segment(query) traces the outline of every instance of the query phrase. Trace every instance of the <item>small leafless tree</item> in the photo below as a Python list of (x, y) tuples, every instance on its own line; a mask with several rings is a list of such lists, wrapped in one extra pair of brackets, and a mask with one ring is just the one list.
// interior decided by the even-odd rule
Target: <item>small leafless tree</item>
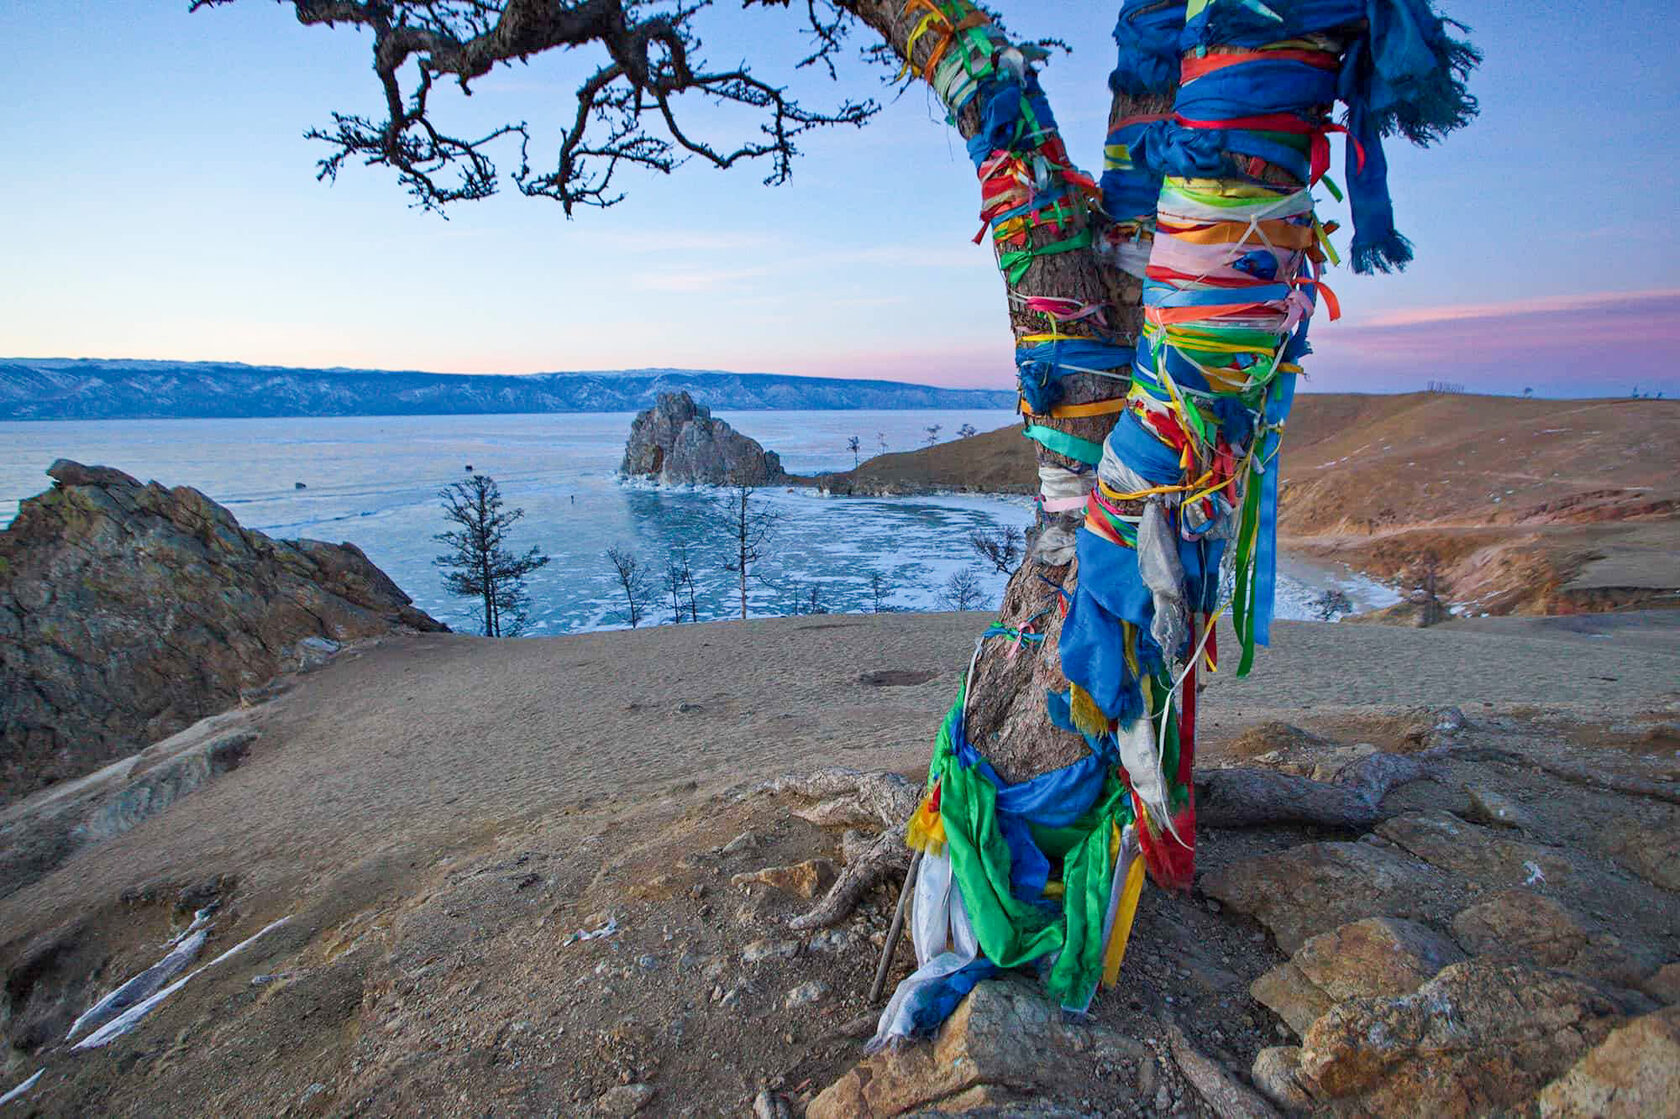
[(674, 625), (685, 622), (685, 606), (682, 596), (684, 585), (682, 570), (673, 559), (668, 559), (664, 575), (663, 587), (670, 597)]
[(1333, 621), (1342, 616), (1353, 612), (1354, 607), (1351, 599), (1344, 590), (1331, 588), (1325, 590), (1313, 599), (1309, 607), (1314, 616), (1323, 621)]
[(757, 565), (769, 554), (778, 519), (775, 513), (754, 502), (756, 487), (738, 481), (729, 488), (718, 504), (716, 520), (729, 542), (731, 559), (725, 562), (724, 569), (737, 574), (740, 600), (740, 616), (744, 621), (748, 616), (748, 581)]
[(444, 584), (450, 594), (479, 600), (478, 614), (483, 634), (490, 637), (517, 636), (526, 626), (529, 602), (524, 579), (550, 562), (550, 558), (534, 546), (522, 555), (512, 554), (506, 547), (508, 531), (524, 514), (522, 509), (506, 509), (497, 484), (489, 474), (475, 474), (440, 491), (445, 520), (456, 526), (432, 538), (449, 549), (432, 563), (445, 571)]
[(860, 465), (860, 455), (861, 441), (858, 435), (852, 435), (847, 442), (847, 448), (854, 456), (854, 470)]
[(878, 570), (871, 570), (868, 576), (869, 589), (871, 594), (873, 613), (889, 612), (892, 608), (886, 604), (885, 600), (890, 591), (886, 576)]
[(639, 557), (627, 548), (614, 546), (607, 549), (605, 555), (613, 568), (626, 602), (626, 607), (621, 616), (632, 628), (638, 627), (648, 608), (649, 587), (648, 571)]
[(978, 432), (972, 424), (965, 423), (959, 427), (957, 432), (958, 436), (965, 439), (975, 436)]
[(978, 609), (984, 604), (985, 596), (979, 579), (974, 569), (965, 567), (955, 572), (946, 580), (939, 602), (947, 609), (953, 611), (969, 611)]
[(1009, 575), (1013, 572), (1020, 558), (1024, 540), (1022, 532), (1012, 524), (990, 530), (976, 530), (970, 534), (969, 543), (976, 553), (988, 564), (1001, 574)]
[(942, 431), (942, 425), (938, 424), (933, 424), (924, 428), (925, 436), (924, 440), (927, 445), (931, 447), (938, 442), (940, 432)]
[(1420, 607), (1418, 626), (1429, 627), (1444, 621), (1449, 615), (1443, 596), (1448, 588), (1440, 573), (1440, 559), (1432, 550), (1422, 555), (1414, 568), (1411, 587), (1405, 596), (1406, 601)]
[(876, 438), (880, 453), (883, 454), (887, 453), (888, 447), (888, 442), (884, 432), (878, 432)]
[(667, 557), (664, 586), (671, 596), (674, 621), (681, 624), (685, 619), (690, 622), (698, 622), (696, 585), (689, 556), (687, 541), (679, 541), (675, 548)]

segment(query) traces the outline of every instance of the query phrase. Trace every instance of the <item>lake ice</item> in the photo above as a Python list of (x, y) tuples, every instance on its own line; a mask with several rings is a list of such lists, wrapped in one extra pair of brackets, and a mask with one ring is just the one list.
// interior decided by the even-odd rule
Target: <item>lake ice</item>
[[(511, 540), (520, 549), (536, 544), (554, 559), (530, 580), (532, 635), (547, 635), (622, 625), (617, 587), (603, 554), (610, 545), (630, 546), (658, 572), (677, 541), (689, 540), (703, 620), (738, 614), (734, 574), (722, 568), (729, 547), (715, 521), (716, 492), (626, 482), (616, 477), (631, 414), (518, 415), (0, 423), (0, 518), (9, 522), (18, 501), (46, 487), (45, 469), (55, 457), (117, 467), (144, 480), (196, 487), (231, 510), (243, 525), (277, 537), (353, 541), (432, 616), (471, 632), (471, 604), (447, 595), (431, 559), (440, 549), (431, 537), (444, 528), (436, 493), (472, 468), (497, 478), (508, 504), (526, 511)], [(989, 607), (998, 604), (1005, 578), (982, 570), (967, 540), (973, 530), (1032, 523), (1028, 499), (963, 495), (888, 498), (822, 497), (812, 491), (772, 488), (754, 498), (780, 517), (773, 554), (748, 591), (754, 614), (784, 613), (815, 586), (823, 608), (836, 612), (872, 609), (871, 573), (885, 579), (888, 606), (903, 610), (940, 610), (944, 583), (958, 569), (972, 566), (981, 577)], [(918, 447), (933, 424), (949, 439), (965, 422), (984, 432), (1012, 422), (1008, 411), (721, 412), (717, 415), (781, 455), (786, 470), (807, 474), (850, 467), (849, 436), (859, 436), (863, 456)], [(1344, 587), (1361, 608), (1395, 601), (1392, 591), (1348, 573), (1287, 558), (1279, 588), (1278, 616), (1305, 617), (1311, 596), (1327, 585)], [(670, 609), (654, 606), (649, 621), (669, 621)]]

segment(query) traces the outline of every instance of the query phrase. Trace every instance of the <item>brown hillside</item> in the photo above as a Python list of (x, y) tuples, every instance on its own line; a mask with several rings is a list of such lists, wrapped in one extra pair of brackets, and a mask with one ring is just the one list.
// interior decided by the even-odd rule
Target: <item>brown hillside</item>
[(1288, 546), (1346, 562), (1381, 577), (1401, 576), (1427, 552), (1441, 560), (1451, 599), (1490, 613), (1561, 613), (1674, 603), (1679, 586), (1680, 486), (1673, 469), (1680, 446), (1680, 403), (1644, 400), (1543, 401), (1481, 396), (1413, 394), (1393, 397), (1306, 396), (1298, 403), (1285, 442), (1281, 528)]
[(1032, 444), (1022, 436), (1016, 425), (914, 451), (884, 454), (867, 460), (854, 470), (813, 480), (836, 493), (910, 493), (931, 490), (1028, 494), (1037, 492), (1037, 479)]
[[(1287, 428), (1283, 453), (1282, 533), (1288, 547), (1338, 560), (1381, 577), (1401, 576), (1428, 552), (1440, 558), (1452, 599), (1491, 613), (1565, 613), (1673, 603), (1680, 584), (1679, 484), (1673, 467), (1680, 456), (1680, 402), (1644, 400), (1545, 400), (1419, 393), (1403, 395), (1307, 394), (1298, 398)], [(1036, 490), (1032, 448), (1012, 427), (918, 451), (881, 456), (822, 482), (837, 492), (892, 493), (934, 489), (1026, 493)]]

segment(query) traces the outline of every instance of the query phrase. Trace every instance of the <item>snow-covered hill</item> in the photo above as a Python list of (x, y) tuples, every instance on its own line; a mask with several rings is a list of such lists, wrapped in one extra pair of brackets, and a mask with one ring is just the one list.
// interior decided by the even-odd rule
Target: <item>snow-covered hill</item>
[(698, 402), (719, 410), (794, 409), (924, 409), (1009, 408), (1016, 402), (1013, 392), (942, 388), (898, 382), (672, 369), (649, 369), (513, 375), (468, 375), (397, 371), (289, 368), (231, 363), (74, 359), (0, 359), (0, 419), (196, 418), (637, 411), (651, 406), (661, 392), (686, 391)]

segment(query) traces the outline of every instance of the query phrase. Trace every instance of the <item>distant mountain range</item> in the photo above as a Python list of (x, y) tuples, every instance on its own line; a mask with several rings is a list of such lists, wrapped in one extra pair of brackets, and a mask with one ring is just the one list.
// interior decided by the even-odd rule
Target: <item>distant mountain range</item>
[(637, 411), (651, 406), (660, 393), (685, 389), (697, 401), (719, 410), (971, 409), (1015, 407), (1015, 393), (1007, 391), (952, 389), (898, 382), (672, 369), (649, 369), (510, 375), (469, 375), (398, 371), (287, 368), (234, 363), (75, 359), (0, 359), (0, 419), (23, 420), (400, 415)]

